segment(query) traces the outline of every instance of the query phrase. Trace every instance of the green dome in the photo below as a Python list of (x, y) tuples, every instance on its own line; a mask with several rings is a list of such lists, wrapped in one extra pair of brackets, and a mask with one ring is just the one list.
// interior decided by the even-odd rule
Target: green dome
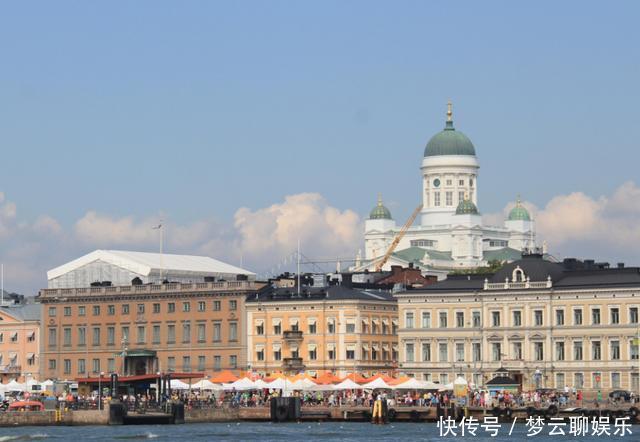
[(470, 200), (465, 198), (464, 200), (460, 202), (456, 209), (455, 215), (467, 214), (475, 214), (475, 215), (479, 214), (478, 210), (475, 204)]
[(515, 207), (509, 212), (508, 220), (512, 221), (513, 220), (517, 220), (530, 221), (530, 217), (529, 213), (526, 208), (521, 205), (520, 197), (518, 197)]
[(469, 138), (461, 132), (455, 130), (452, 119), (451, 103), (449, 103), (448, 108), (446, 125), (443, 131), (439, 132), (431, 138), (427, 144), (423, 156), (458, 155), (466, 155), (475, 156), (475, 149)]
[(379, 195), (377, 205), (371, 210), (370, 214), (369, 219), (392, 219), (390, 211), (382, 204), (382, 199)]

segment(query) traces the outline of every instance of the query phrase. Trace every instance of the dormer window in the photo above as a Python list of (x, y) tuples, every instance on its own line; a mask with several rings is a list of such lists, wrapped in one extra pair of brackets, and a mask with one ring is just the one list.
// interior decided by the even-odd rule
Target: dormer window
[(525, 275), (523, 270), (518, 266), (513, 270), (512, 277), (512, 281), (517, 282), (524, 282), (525, 280)]

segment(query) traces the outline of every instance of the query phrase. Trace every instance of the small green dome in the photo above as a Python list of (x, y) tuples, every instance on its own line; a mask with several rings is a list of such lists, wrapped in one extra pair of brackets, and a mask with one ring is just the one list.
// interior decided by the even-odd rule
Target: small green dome
[(457, 215), (466, 214), (475, 214), (475, 215), (479, 214), (478, 210), (475, 204), (470, 200), (465, 198), (465, 199), (458, 204), (455, 214)]
[(520, 197), (518, 196), (515, 207), (509, 212), (508, 220), (512, 221), (513, 220), (517, 220), (530, 221), (530, 217), (529, 213), (525, 207), (521, 205)]
[(452, 119), (451, 103), (449, 103), (446, 125), (443, 131), (439, 132), (431, 138), (427, 144), (423, 156), (458, 155), (466, 155), (475, 156), (475, 149), (469, 138), (461, 132), (455, 130)]
[(371, 210), (370, 214), (369, 219), (392, 219), (390, 211), (383, 205), (381, 196), (379, 196), (377, 205)]

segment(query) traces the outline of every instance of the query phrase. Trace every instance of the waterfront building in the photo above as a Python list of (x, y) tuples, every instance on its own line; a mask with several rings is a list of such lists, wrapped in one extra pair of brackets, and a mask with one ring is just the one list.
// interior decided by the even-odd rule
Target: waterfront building
[(539, 254), (527, 254), (521, 259), (508, 264), (492, 275), (450, 275), (448, 279), (417, 290), (407, 290), (396, 294), (399, 310), (400, 370), (406, 374), (445, 384), (461, 375), (479, 385), (485, 385), (495, 374), (508, 373), (525, 391), (540, 387), (562, 388), (566, 386), (587, 391), (626, 389), (638, 392), (639, 352), (638, 348), (640, 296), (640, 268), (626, 268), (621, 264), (614, 268), (605, 263), (567, 259), (560, 263), (547, 261)]
[[(43, 376), (47, 378), (72, 379), (116, 372), (124, 376), (173, 372), (190, 372), (209, 373), (223, 369), (242, 370), (246, 368), (245, 298), (259, 289), (261, 285), (253, 281), (253, 274), (239, 269), (239, 273), (232, 275), (224, 271), (225, 278), (219, 280), (215, 273), (220, 267), (217, 261), (201, 257), (174, 255), (141, 254), (130, 252), (110, 253), (97, 260), (79, 259), (49, 272), (49, 276), (59, 281), (83, 281), (80, 287), (49, 288), (40, 290), (38, 299), (42, 307), (42, 344), (41, 359)], [(164, 283), (140, 284), (143, 276), (157, 273), (154, 266), (135, 262), (142, 255), (149, 264), (162, 262)], [(132, 281), (122, 285), (92, 284), (93, 280), (102, 282), (107, 274), (111, 280), (122, 281), (114, 276), (118, 271), (129, 276), (135, 275)], [(124, 258), (117, 262), (110, 255)], [(77, 276), (86, 272), (93, 276)], [(188, 275), (190, 282), (183, 282)]]
[(40, 306), (35, 304), (7, 304), (0, 308), (0, 382), (5, 383), (13, 379), (23, 382), (33, 379), (40, 380), (39, 359), (40, 329)]
[(342, 274), (340, 285), (327, 285), (301, 286), (299, 291), (297, 285), (288, 287), (269, 285), (246, 301), (247, 327), (247, 361), (250, 369), (264, 374), (282, 371), (288, 373), (306, 372), (313, 375), (328, 372), (343, 376), (354, 371), (367, 374), (380, 373), (391, 373), (395, 371), (398, 351), (397, 342), (397, 308), (396, 301), (388, 290), (353, 288), (350, 274)]
[[(469, 138), (454, 127), (450, 102), (445, 128), (430, 139), (426, 146), (421, 164), (422, 204), (417, 225), (409, 228), (383, 269), (388, 269), (392, 265), (407, 266), (412, 263), (432, 273), (444, 277), (451, 270), (482, 266), (493, 260), (510, 261), (520, 258), (523, 250), (533, 249), (535, 245), (535, 222), (518, 198), (503, 225), (496, 226), (484, 224), (478, 207), (479, 165), (475, 147)], [(398, 225), (380, 198), (365, 222), (365, 256), (353, 270), (373, 269), (377, 260), (383, 256), (404, 225), (404, 220)]]

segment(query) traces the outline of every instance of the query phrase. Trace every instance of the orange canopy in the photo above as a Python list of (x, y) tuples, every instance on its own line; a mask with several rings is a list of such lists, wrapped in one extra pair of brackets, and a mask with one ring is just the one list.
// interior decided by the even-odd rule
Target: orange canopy
[(368, 382), (368, 380), (358, 373), (351, 373), (341, 380), (349, 379), (357, 383), (364, 383)]
[(317, 378), (312, 380), (318, 384), (324, 384), (322, 385), (328, 384), (337, 383), (341, 381), (341, 379), (330, 372), (325, 372), (325, 373), (321, 375)]
[(282, 373), (271, 373), (270, 375), (263, 378), (264, 381), (266, 382), (270, 382), (274, 380), (283, 378), (288, 380), (288, 378)]
[(232, 373), (233, 372), (226, 370), (228, 371), (223, 371), (216, 374), (210, 379), (210, 382), (215, 383), (230, 383), (234, 382), (239, 379), (239, 378)]
[(367, 378), (365, 382), (371, 382), (379, 378), (382, 379), (385, 383), (390, 384), (396, 381), (396, 379), (390, 376), (383, 374), (379, 373), (369, 378)]
[(394, 378), (393, 380), (389, 381), (384, 380), (390, 385), (398, 385), (410, 380), (411, 378), (406, 376), (402, 376), (398, 378)]

